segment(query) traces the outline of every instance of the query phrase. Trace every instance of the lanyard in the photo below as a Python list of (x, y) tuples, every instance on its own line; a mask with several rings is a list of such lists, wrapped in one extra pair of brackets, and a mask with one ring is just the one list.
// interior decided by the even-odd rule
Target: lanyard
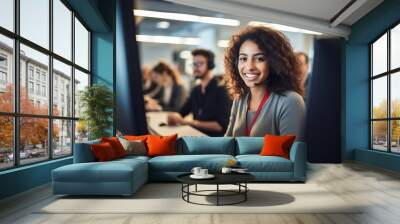
[(269, 98), (270, 94), (268, 90), (267, 90), (263, 98), (258, 107), (252, 120), (249, 127), (248, 128), (247, 116), (248, 118), (248, 113), (250, 105), (250, 97), (249, 95), (248, 102), (246, 113), (246, 121), (245, 134), (246, 136), (250, 136), (250, 131), (251, 133), (252, 128), (258, 117), (262, 108)]

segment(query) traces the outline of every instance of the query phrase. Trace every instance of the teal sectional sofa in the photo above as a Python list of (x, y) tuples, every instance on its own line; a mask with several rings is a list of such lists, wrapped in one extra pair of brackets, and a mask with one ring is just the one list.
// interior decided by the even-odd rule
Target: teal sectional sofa
[(96, 162), (89, 145), (99, 142), (95, 141), (75, 144), (74, 163), (52, 170), (52, 185), (54, 194), (83, 195), (132, 195), (143, 185), (149, 181), (155, 182), (166, 181), (175, 181), (178, 175), (189, 172), (194, 167), (199, 166), (208, 169), (212, 172), (218, 172), (226, 164), (228, 160), (235, 159), (242, 168), (247, 168), (250, 173), (254, 175), (259, 182), (304, 182), (306, 178), (306, 171), (307, 159), (306, 144), (302, 142), (296, 142), (291, 146), (290, 159), (272, 156), (258, 156), (263, 144), (264, 139), (260, 137), (182, 137), (177, 140), (177, 155), (151, 157), (141, 156), (128, 156), (121, 159), (105, 162)]

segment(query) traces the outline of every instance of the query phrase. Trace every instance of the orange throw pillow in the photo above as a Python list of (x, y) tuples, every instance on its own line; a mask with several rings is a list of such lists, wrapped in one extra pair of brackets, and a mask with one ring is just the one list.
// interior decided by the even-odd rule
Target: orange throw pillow
[(111, 144), (107, 142), (103, 142), (99, 144), (93, 144), (91, 145), (91, 149), (96, 159), (96, 160), (101, 162), (103, 161), (107, 161), (112, 160), (117, 158), (117, 157), (113, 148)]
[(262, 149), (260, 153), (260, 155), (265, 156), (278, 156), (283, 157), (287, 159), (290, 159), (290, 149), (292, 145), (295, 140), (296, 136), (292, 135), (280, 136), (269, 135), (265, 135), (264, 138), (264, 144)]
[(149, 135), (146, 140), (148, 148), (148, 156), (155, 157), (153, 156), (170, 155), (175, 155), (176, 153), (176, 146), (177, 134), (173, 134), (175, 135), (167, 136), (163, 136)]
[(125, 150), (120, 142), (117, 137), (107, 137), (109, 138), (103, 137), (101, 140), (101, 142), (109, 142), (112, 147), (114, 151), (117, 158), (125, 157), (126, 155), (126, 150)]

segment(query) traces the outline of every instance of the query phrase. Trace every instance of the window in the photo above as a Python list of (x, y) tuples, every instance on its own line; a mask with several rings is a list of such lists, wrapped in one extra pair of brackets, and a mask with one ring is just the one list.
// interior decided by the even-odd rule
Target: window
[(40, 94), (40, 84), (36, 84), (36, 95), (39, 96)]
[(28, 90), (29, 94), (33, 94), (34, 92), (34, 85), (32, 81), (29, 81), (28, 84)]
[(78, 70), (76, 70), (75, 73), (75, 117), (79, 117), (81, 113), (81, 109), (79, 105), (80, 101), (79, 96), (80, 96), (80, 92), (84, 90), (89, 84), (89, 75)]
[(1, 53), (0, 58), (0, 67), (6, 68), (7, 66), (7, 56), (6, 55), (2, 55)]
[(29, 71), (28, 72), (30, 81), (31, 80), (35, 79), (34, 78), (34, 71), (32, 70), (34, 70), (32, 66), (29, 66)]
[(0, 26), (11, 31), (15, 30), (14, 29), (13, 16), (14, 18), (14, 0), (1, 0), (0, 3)]
[[(0, 63), (0, 170), (9, 169), (25, 165), (72, 155), (75, 136), (80, 136), (79, 140), (87, 138), (85, 125), (77, 127), (79, 114), (74, 113), (79, 90), (75, 90), (74, 86), (79, 87), (88, 86), (91, 74), (90, 67), (90, 32), (85, 25), (77, 16), (66, 1), (58, 0), (0, 0)], [(19, 87), (15, 88), (15, 76), (19, 82)], [(2, 89), (1, 83), (6, 83), (7, 87)], [(18, 3), (19, 7), (14, 8), (14, 2)], [(13, 59), (19, 57), (19, 62)], [(14, 25), (14, 21), (20, 22)], [(20, 11), (14, 13), (15, 9)], [(15, 94), (15, 90), (20, 91)], [(18, 111), (13, 110), (18, 107)]]
[(6, 116), (0, 115), (0, 123), (1, 125), (0, 134), (2, 137), (0, 140), (0, 170), (13, 167), (14, 163), (14, 140), (13, 142), (14, 136), (14, 126), (13, 117), (11, 116)]
[[(12, 39), (5, 36), (0, 33), (0, 92), (0, 113), (5, 112), (12, 113), (14, 110), (14, 85), (13, 80), (14, 72), (11, 65), (10, 66), (13, 56), (14, 58), (14, 44)], [(0, 22), (2, 18), (3, 9), (1, 7), (0, 10)], [(4, 1), (0, 1), (0, 7), (3, 5)], [(2, 145), (0, 142), (0, 151), (2, 147)], [(7, 134), (11, 136), (11, 133)], [(1, 165), (1, 159), (0, 162)], [(1, 140), (1, 135), (0, 138)]]
[(63, 57), (71, 61), (72, 35), (72, 25), (71, 21), (72, 17), (72, 12), (59, 0), (53, 0), (53, 30), (54, 52)]
[(371, 60), (371, 73), (370, 77), (371, 93), (371, 147), (373, 150), (377, 150), (394, 153), (400, 153), (400, 89), (397, 87), (400, 86), (400, 24), (387, 31), (373, 42), (370, 44)]
[(75, 19), (75, 58), (76, 64), (77, 64), (86, 69), (89, 69), (89, 33), (87, 30), (80, 21), (76, 18)]
[(72, 141), (72, 121), (70, 120), (62, 120), (56, 119), (58, 120), (53, 120), (53, 139), (52, 139), (54, 147), (53, 153), (53, 157), (60, 157), (65, 155), (69, 155), (73, 152), (71, 152), (72, 148), (71, 149)]
[(42, 84), (42, 96), (46, 97), (46, 86), (43, 86)]
[(49, 0), (34, 0), (36, 1), (28, 0), (20, 0), (20, 31), (22, 36), (39, 45), (47, 49), (49, 48), (49, 13), (44, 13), (49, 11)]
[(40, 70), (36, 69), (36, 76), (35, 76), (37, 81), (40, 81)]
[[(65, 100), (63, 96), (67, 96), (70, 98), (66, 99), (71, 101), (67, 103), (71, 106), (72, 102), (72, 90), (68, 89), (65, 89), (64, 85), (67, 83), (72, 84), (72, 70), (71, 66), (65, 64), (55, 59), (53, 61), (54, 68), (53, 73), (54, 82), (53, 85), (53, 90), (55, 94), (53, 96), (53, 103), (59, 103), (58, 98), (60, 93), (60, 99), (63, 104)], [(69, 117), (72, 116), (72, 109), (73, 108), (69, 107), (65, 110), (66, 114), (62, 114), (64, 115)], [(55, 115), (60, 113), (60, 112), (58, 108), (55, 110), (53, 110), (53, 114), (55, 114)]]
[(7, 83), (7, 74), (5, 72), (1, 71), (0, 72), (0, 84), (5, 86)]

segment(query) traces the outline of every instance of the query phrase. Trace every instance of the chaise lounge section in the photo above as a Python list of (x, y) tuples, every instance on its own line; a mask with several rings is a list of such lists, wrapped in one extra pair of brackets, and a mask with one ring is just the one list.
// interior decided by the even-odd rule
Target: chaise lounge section
[(190, 172), (192, 168), (198, 166), (206, 168), (213, 172), (217, 172), (231, 160), (236, 160), (241, 167), (246, 169), (256, 177), (256, 181), (267, 182), (283, 181), (288, 182), (304, 182), (306, 178), (306, 144), (302, 142), (296, 142), (291, 146), (290, 159), (273, 156), (258, 156), (263, 145), (263, 137), (182, 137), (177, 140), (176, 149), (178, 155), (158, 156), (153, 158), (145, 156), (129, 156), (116, 160), (104, 162), (96, 162), (90, 146), (100, 141), (95, 141), (75, 144), (74, 163), (69, 165), (58, 168), (52, 171), (53, 183), (53, 194), (82, 195), (133, 195), (145, 182), (176, 181), (176, 177), (181, 174)]

